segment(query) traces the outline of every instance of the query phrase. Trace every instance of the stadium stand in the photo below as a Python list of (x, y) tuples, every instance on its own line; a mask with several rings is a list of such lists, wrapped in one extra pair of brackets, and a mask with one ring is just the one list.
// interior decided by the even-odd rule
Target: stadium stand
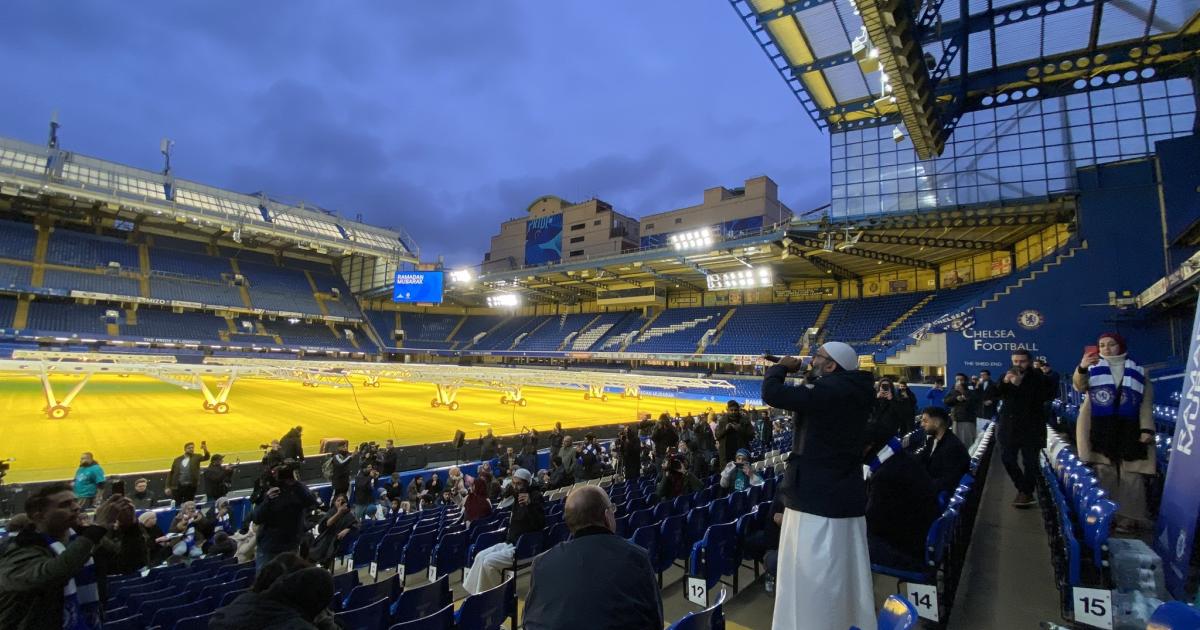
[(450, 349), (452, 342), (446, 341), (463, 316), (453, 315), (425, 314), (417, 313), (401, 313), (399, 317), (399, 326), (405, 333), (404, 347), (435, 349)]
[(46, 258), (47, 263), (89, 268), (107, 266), (112, 262), (118, 263), (122, 269), (136, 271), (140, 268), (137, 248), (120, 239), (63, 229), (56, 229), (51, 233)]
[(108, 308), (101, 305), (88, 305), (60, 302), (38, 301), (31, 302), (29, 309), (29, 320), (27, 328), (39, 331), (72, 334), (84, 334), (105, 335), (107, 331), (106, 325), (102, 318)]
[(149, 308), (139, 308), (136, 314), (136, 324), (122, 324), (121, 333), (125, 336), (135, 336), (148, 339), (194, 340), (199, 341), (220, 342), (219, 331), (227, 330), (226, 319), (208, 313), (192, 312), (175, 313), (168, 311)]
[(32, 223), (0, 220), (0, 257), (19, 260), (29, 261), (33, 260), (37, 239), (37, 233)]
[(768, 351), (778, 354), (794, 354), (799, 352), (801, 339), (806, 330), (814, 325), (824, 303), (820, 302), (807, 303), (746, 305), (736, 307), (734, 314), (727, 322), (719, 338), (708, 346), (708, 352), (727, 354), (756, 354)]
[(185, 301), (202, 303), (207, 305), (222, 306), (245, 307), (237, 288), (228, 283), (207, 281), (203, 282), (152, 276), (149, 281), (151, 297), (159, 299)]
[[(286, 346), (302, 346), (356, 350), (353, 344), (348, 340), (335, 334), (329, 327), (322, 323), (300, 322), (295, 323), (283, 322), (274, 322), (267, 327), (268, 332), (279, 335)], [(364, 335), (357, 335), (358, 339), (365, 340)]]
[(876, 345), (866, 343), (888, 325), (920, 302), (929, 293), (908, 293), (860, 300), (848, 300), (836, 302), (821, 334), (823, 339), (843, 341), (850, 344), (864, 354)]
[(482, 333), (486, 333), (501, 323), (505, 318), (501, 316), (490, 315), (486, 316), (475, 316), (469, 317), (462, 327), (455, 333), (451, 339), (456, 345), (455, 349), (462, 349), (473, 342), (474, 338)]
[(701, 340), (710, 329), (714, 329), (729, 309), (721, 307), (696, 307), (692, 308), (671, 309), (664, 311), (652, 322), (650, 327), (638, 334), (633, 343), (629, 345), (628, 350), (638, 352), (670, 352), (689, 353), (695, 351)]
[(74, 289), (85, 291), (124, 296), (140, 296), (140, 289), (138, 280), (109, 273), (91, 273), (58, 269), (46, 269), (43, 281), (44, 287), (68, 290)]
[(0, 288), (19, 289), (31, 287), (32, 268), (27, 266), (4, 264), (0, 264)]
[(488, 334), (471, 348), (477, 350), (508, 350), (521, 335), (532, 332), (539, 326), (550, 321), (554, 317), (532, 316), (519, 316), (506, 320)]
[(167, 249), (160, 247), (155, 247), (150, 250), (150, 257), (151, 271), (187, 278), (199, 278), (212, 281), (221, 281), (228, 278), (232, 275), (232, 269), (228, 260), (207, 255), (201, 252)]
[(598, 319), (598, 315), (594, 313), (582, 313), (565, 315), (554, 317), (526, 336), (513, 348), (517, 350), (542, 351), (558, 351), (568, 338), (577, 333), (594, 320)]
[(582, 351), (591, 349), (612, 330), (619, 327), (624, 322), (628, 320), (637, 320), (635, 312), (610, 312), (603, 314), (597, 319), (579, 332), (571, 341), (569, 350)]
[(0, 329), (12, 327), (17, 304), (17, 300), (8, 296), (0, 295)]

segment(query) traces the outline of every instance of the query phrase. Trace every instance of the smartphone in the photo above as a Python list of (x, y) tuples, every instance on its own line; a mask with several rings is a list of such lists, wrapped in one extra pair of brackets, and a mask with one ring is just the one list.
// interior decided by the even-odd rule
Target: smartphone
[(1087, 345), (1084, 350), (1085, 355), (1094, 354), (1099, 354), (1098, 345)]
[(116, 495), (116, 494), (125, 495), (126, 493), (125, 482), (122, 478), (113, 482), (111, 490), (111, 494)]

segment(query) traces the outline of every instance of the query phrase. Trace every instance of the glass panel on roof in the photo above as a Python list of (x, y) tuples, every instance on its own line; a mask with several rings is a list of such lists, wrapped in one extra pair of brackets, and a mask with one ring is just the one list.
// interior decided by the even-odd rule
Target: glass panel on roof
[(1102, 5), (1102, 12), (1098, 41), (1098, 45), (1102, 46), (1107, 44), (1140, 38), (1144, 36), (1147, 29), (1148, 7), (1143, 7), (1133, 3), (1111, 3)]
[(1040, 20), (1029, 20), (1022, 22), (1005, 25), (995, 29), (996, 45), (996, 66), (1003, 66), (1022, 62), (1040, 56), (1042, 33)]
[(815, 57), (821, 58), (845, 52), (850, 50), (850, 42), (838, 16), (837, 2), (828, 2), (795, 15), (802, 27), (805, 36)]
[(1179, 30), (1182, 26), (1200, 6), (1195, 0), (1172, 2), (1165, 2), (1161, 0), (1156, 4), (1152, 22), (1152, 34), (1163, 32), (1171, 32)]
[(1049, 56), (1079, 50), (1087, 49), (1091, 23), (1092, 8), (1085, 7), (1077, 9), (1046, 15), (1042, 20), (1044, 21), (1043, 54)]
[(968, 56), (969, 54), (968, 66), (969, 72), (976, 72), (992, 68), (991, 43), (991, 31), (983, 31), (971, 34), (969, 39)]
[(826, 69), (823, 73), (826, 80), (829, 84), (838, 102), (846, 102), (863, 98), (869, 96), (861, 71), (856, 64), (844, 64)]

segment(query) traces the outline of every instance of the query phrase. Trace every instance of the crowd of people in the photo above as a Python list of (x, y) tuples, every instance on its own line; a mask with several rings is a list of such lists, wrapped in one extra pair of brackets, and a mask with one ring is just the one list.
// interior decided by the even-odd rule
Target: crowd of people
[[(551, 467), (538, 467), (539, 434), (522, 432), (519, 445), (505, 447), (490, 431), (478, 440), (482, 462), (473, 477), (453, 466), (446, 476), (417, 474), (402, 484), (395, 444), (364, 444), (352, 454), (346, 444), (325, 460), (323, 471), (334, 492), (326, 507), (299, 478), (301, 427), (267, 446), (243, 527), (235, 531), (227, 499), (233, 473), (220, 455), (189, 442), (171, 464), (162, 498), (150, 490), (147, 479), (109, 481), (93, 453), (82, 453), (73, 485), (49, 484), (27, 498), (24, 513), (7, 523), (11, 535), (0, 544), (0, 628), (99, 628), (108, 577), (209, 555), (232, 555), (255, 564), (258, 576), (253, 588), (214, 615), (211, 628), (239, 628), (298, 619), (318, 627), (330, 627), (331, 568), (340, 543), (365, 522), (438, 506), (462, 508), (465, 522), (483, 520), (499, 509), (511, 509), (504, 542), (479, 551), (464, 573), (463, 587), (472, 594), (500, 585), (520, 535), (544, 529), (544, 493), (614, 473), (628, 480), (653, 477), (658, 499), (667, 500), (700, 490), (705, 477), (716, 475), (724, 492), (737, 492), (764, 483), (749, 450), (752, 443), (770, 444), (772, 436), (792, 429), (793, 440), (765, 529), (743, 542), (748, 551), (764, 561), (775, 593), (774, 628), (874, 626), (872, 563), (910, 570), (921, 567), (926, 533), (969, 468), (972, 446), (994, 421), (1001, 461), (1016, 490), (1015, 508), (1033, 506), (1038, 450), (1044, 446), (1050, 401), (1059, 394), (1060, 378), (1047, 362), (1018, 349), (998, 383), (986, 369), (974, 376), (957, 374), (921, 408), (904, 379), (880, 378), (859, 368), (857, 354), (846, 344), (830, 341), (817, 348), (810, 362), (787, 356), (765, 371), (762, 401), (787, 416), (745, 409), (732, 400), (721, 413), (648, 416), (622, 429), (610, 446), (588, 434), (579, 444), (558, 425), (547, 437)], [(599, 486), (578, 486), (568, 494), (563, 515), (573, 537), (534, 559), (525, 615), (527, 628), (560, 628), (580, 617), (611, 620), (610, 627), (662, 627), (660, 592), (646, 552), (616, 535), (615, 507)], [(1145, 502), (1146, 477), (1154, 473), (1152, 391), (1146, 370), (1131, 359), (1120, 334), (1104, 333), (1073, 370), (1070, 385), (1084, 396), (1076, 433), (1080, 457), (1095, 467), (1102, 486), (1119, 501), (1118, 531), (1135, 531), (1148, 523)], [(152, 507), (170, 499), (178, 509), (170, 523), (159, 523)], [(919, 425), (925, 445), (914, 453), (902, 440)]]

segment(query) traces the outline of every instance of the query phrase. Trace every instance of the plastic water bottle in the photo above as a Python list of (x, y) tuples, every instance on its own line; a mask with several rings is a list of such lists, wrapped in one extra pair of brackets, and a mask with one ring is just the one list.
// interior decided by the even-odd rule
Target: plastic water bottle
[(773, 576), (768, 575), (765, 580), (764, 589), (767, 593), (773, 593), (775, 586), (775, 580)]

